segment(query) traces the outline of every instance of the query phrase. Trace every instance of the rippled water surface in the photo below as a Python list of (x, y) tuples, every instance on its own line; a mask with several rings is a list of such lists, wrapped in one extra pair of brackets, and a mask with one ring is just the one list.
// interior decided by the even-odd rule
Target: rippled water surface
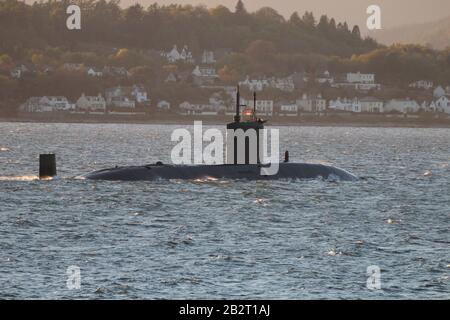
[[(261, 182), (231, 181), (188, 182), (173, 181), (128, 183), (87, 181), (72, 179), (77, 175), (117, 165), (154, 163), (159, 160), (169, 163), (171, 147), (170, 134), (177, 126), (131, 125), (0, 123), (0, 298), (176, 298), (275, 298), (298, 299), (331, 298), (422, 298), (450, 299), (450, 129), (420, 129), (283, 127), (280, 132), (283, 149), (290, 149), (291, 161), (321, 162), (339, 166), (363, 178), (357, 182), (295, 181)], [(38, 164), (38, 153), (56, 152), (60, 179), (51, 181), (35, 181)], [(367, 290), (367, 266), (378, 265), (381, 270), (381, 290)], [(81, 289), (69, 290), (66, 285), (68, 266), (78, 266), (81, 271)]]

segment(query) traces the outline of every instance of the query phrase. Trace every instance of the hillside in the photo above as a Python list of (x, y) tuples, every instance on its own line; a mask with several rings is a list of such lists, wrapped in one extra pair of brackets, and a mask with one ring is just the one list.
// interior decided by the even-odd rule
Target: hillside
[(381, 43), (389, 45), (395, 43), (414, 43), (424, 45), (430, 45), (436, 49), (444, 49), (450, 45), (450, 15), (449, 17), (438, 21), (423, 24), (409, 25), (380, 31), (373, 34), (374, 37)]
[(204, 6), (174, 5), (162, 6), (155, 4), (145, 8), (138, 3), (122, 10), (118, 0), (106, 0), (70, 1), (80, 5), (82, 20), (81, 30), (70, 31), (66, 27), (66, 20), (68, 16), (65, 12), (68, 2), (60, 1), (36, 2), (31, 6), (16, 0), (0, 1), (0, 52), (19, 55), (24, 52), (12, 52), (29, 48), (36, 49), (43, 49), (49, 46), (56, 47), (69, 47), (71, 51), (83, 49), (88, 45), (101, 45), (114, 48), (152, 49), (156, 50), (169, 49), (175, 44), (189, 46), (195, 55), (206, 49), (229, 48), (237, 52), (244, 51), (253, 40), (263, 40), (272, 42), (278, 53), (317, 53), (345, 57), (370, 51), (379, 46), (373, 40), (361, 38), (359, 29), (325, 16), (318, 18), (311, 13), (293, 13), (290, 19), (286, 19), (275, 10), (268, 7), (262, 8), (255, 12), (248, 12), (243, 2), (239, 1), (234, 12), (223, 6), (208, 8)]

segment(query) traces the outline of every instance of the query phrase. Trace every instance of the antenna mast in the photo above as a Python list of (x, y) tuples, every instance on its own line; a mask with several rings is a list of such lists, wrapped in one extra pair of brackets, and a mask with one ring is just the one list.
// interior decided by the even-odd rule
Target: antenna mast
[(237, 86), (236, 103), (236, 113), (234, 119), (235, 122), (240, 122), (240, 91), (239, 86)]

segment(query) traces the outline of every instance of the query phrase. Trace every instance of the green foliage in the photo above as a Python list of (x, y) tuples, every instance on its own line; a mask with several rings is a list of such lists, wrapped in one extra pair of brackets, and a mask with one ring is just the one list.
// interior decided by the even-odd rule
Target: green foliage
[(74, 1), (81, 6), (82, 18), (81, 31), (71, 31), (66, 28), (67, 15), (65, 10), (69, 1), (58, 1), (36, 2), (31, 6), (17, 0), (5, 0), (0, 2), (0, 51), (12, 54), (15, 58), (22, 57), (27, 48), (43, 50), (47, 47), (62, 47), (75, 51), (80, 51), (80, 47), (87, 44), (104, 45), (115, 48), (150, 49), (169, 49), (175, 44), (182, 45), (187, 44), (197, 55), (201, 49), (230, 48), (236, 51), (242, 51), (254, 40), (272, 41), (281, 53), (289, 53), (308, 52), (321, 53), (325, 50), (340, 56), (350, 56), (355, 53), (364, 53), (376, 48), (377, 44), (373, 42), (366, 42), (359, 37), (353, 38), (351, 31), (339, 32), (322, 19), (317, 26), (312, 12), (306, 12), (301, 20), (296, 13), (287, 21), (274, 9), (265, 7), (253, 13), (248, 13), (242, 1), (237, 2), (235, 13), (222, 6), (209, 10), (203, 6), (179, 5), (170, 5), (162, 6), (154, 4), (145, 9), (139, 3), (122, 10), (117, 0), (102, 0)]

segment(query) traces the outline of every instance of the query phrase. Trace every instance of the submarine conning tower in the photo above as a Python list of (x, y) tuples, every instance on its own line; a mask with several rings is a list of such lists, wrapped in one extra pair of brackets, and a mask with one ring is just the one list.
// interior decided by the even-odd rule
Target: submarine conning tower
[(244, 109), (243, 115), (241, 117), (241, 107), (249, 107), (245, 105), (241, 105), (240, 96), (240, 91), (238, 85), (236, 96), (236, 113), (234, 117), (234, 122), (227, 124), (227, 164), (236, 165), (261, 164), (260, 151), (263, 147), (260, 135), (260, 131), (264, 130), (264, 121), (256, 117), (256, 93), (253, 94), (253, 109)]

